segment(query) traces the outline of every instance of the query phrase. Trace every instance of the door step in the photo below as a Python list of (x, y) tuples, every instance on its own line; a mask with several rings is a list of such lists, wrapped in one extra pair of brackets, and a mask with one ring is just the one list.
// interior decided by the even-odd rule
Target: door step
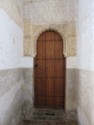
[(29, 111), (29, 117), (25, 117), (23, 118), (24, 120), (37, 121), (60, 121), (64, 122), (69, 121), (76, 121), (76, 113), (75, 112), (71, 112), (65, 113), (63, 109), (54, 109), (40, 108), (34, 108), (33, 110), (32, 108), (31, 114)]
[(23, 125), (77, 125), (77, 122), (72, 121), (68, 122), (59, 121), (55, 122), (57, 121), (36, 121), (24, 120), (23, 123)]
[(77, 125), (76, 118), (76, 113), (72, 112), (65, 113), (64, 110), (60, 109), (48, 109), (38, 108), (34, 108), (32, 111), (32, 115), (31, 115), (32, 117), (27, 118), (29, 119), (24, 119), (23, 121), (23, 125)]
[(62, 110), (58, 109), (34, 109), (33, 115), (33, 119), (36, 120), (43, 120), (47, 121), (56, 120), (61, 120), (61, 121), (65, 119), (64, 110), (60, 109)]

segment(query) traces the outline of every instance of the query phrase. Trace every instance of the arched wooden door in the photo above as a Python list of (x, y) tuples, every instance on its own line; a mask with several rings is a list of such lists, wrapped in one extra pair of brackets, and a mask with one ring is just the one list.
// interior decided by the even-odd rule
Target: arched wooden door
[(62, 39), (58, 33), (53, 31), (47, 31), (40, 35), (40, 36), (37, 42), (37, 55), (35, 59), (35, 105), (36, 107), (59, 108), (64, 108), (65, 92), (65, 59), (63, 53), (63, 43)]

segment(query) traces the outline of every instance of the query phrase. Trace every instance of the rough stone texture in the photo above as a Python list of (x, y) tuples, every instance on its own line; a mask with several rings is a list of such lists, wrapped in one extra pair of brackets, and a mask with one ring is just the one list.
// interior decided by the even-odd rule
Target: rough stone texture
[(24, 121), (23, 125), (77, 125), (77, 123), (72, 121), (70, 122), (62, 122), (58, 121), (60, 122), (50, 121), (52, 122), (46, 121), (47, 122), (41, 121), (42, 122), (38, 121), (33, 121), (35, 122), (29, 121)]
[(66, 62), (66, 103), (65, 108), (66, 106), (66, 111), (76, 111), (77, 109), (77, 57), (67, 57)]
[(76, 111), (77, 107), (77, 70), (76, 69), (72, 69), (70, 68), (66, 70), (66, 111)]
[(21, 119), (22, 113), (22, 86), (23, 82), (24, 82), (21, 73), (22, 75), (21, 71), (22, 73), (21, 69), (15, 69), (11, 70), (6, 70), (0, 71), (0, 125), (19, 125), (20, 121), (21, 123), (22, 117)]
[(50, 24), (46, 25), (48, 24), (42, 25), (34, 25), (30, 22), (32, 21), (29, 21), (25, 20), (24, 23), (24, 36), (25, 34), (24, 38), (25, 42), (24, 40), (24, 54), (30, 56), (35, 57), (36, 53), (37, 55), (37, 49), (36, 51), (37, 45), (37, 40), (41, 33), (43, 33), (45, 31), (51, 29), (49, 30), (57, 31), (61, 36), (63, 40), (64, 49), (62, 50), (65, 50), (61, 53), (64, 53), (65, 56), (75, 56), (76, 54), (76, 33), (75, 24), (72, 22), (71, 22), (68, 24), (67, 25), (65, 24), (59, 25), (61, 24), (57, 25), (53, 25), (55, 24), (49, 25)]
[(0, 0), (0, 8), (4, 9), (11, 18), (22, 28), (23, 28), (23, 0)]
[[(31, 119), (33, 115), (32, 113), (35, 112), (34, 109), (34, 87), (33, 83), (34, 83), (33, 79), (34, 77), (33, 73), (33, 69), (28, 68), (24, 69), (26, 68), (22, 69), (9, 70), (1, 71), (0, 76), (1, 77), (0, 79), (2, 84), (0, 84), (1, 85), (0, 88), (1, 92), (0, 90), (0, 104), (2, 108), (2, 111), (0, 108), (1, 114), (2, 112), (1, 119), (1, 123), (0, 125), (18, 125), (21, 119), (29, 120)], [(74, 116), (74, 111), (72, 116), (71, 113), (68, 112), (67, 119), (68, 122), (71, 118), (73, 121), (75, 114)], [(58, 112), (59, 117), (57, 116), (54, 118), (47, 117), (49, 118), (47, 120), (51, 119), (56, 120), (54, 119), (60, 120), (62, 116), (62, 113)], [(75, 72), (74, 70), (70, 70), (70, 72), (68, 71), (69, 78), (71, 81), (70, 76), (72, 73), (74, 77)], [(70, 101), (68, 96), (67, 100), (69, 104), (72, 104), (72, 100), (71, 99)], [(73, 99), (72, 97), (73, 92), (72, 94), (68, 93), (72, 96), (71, 97), (69, 98)], [(74, 109), (74, 107), (69, 107), (70, 109)], [(69, 82), (71, 83), (75, 81), (75, 79), (74, 79), (74, 81)], [(69, 92), (71, 92), (71, 90), (68, 89)], [(6, 103), (7, 99), (9, 101)], [(74, 106), (74, 102), (73, 101), (73, 106)], [(49, 111), (48, 111), (49, 114), (51, 112)], [(47, 110), (45, 111), (47, 114)], [(22, 116), (21, 118), (21, 114), (22, 112)], [(70, 89), (72, 89), (71, 86)], [(37, 125), (39, 123), (38, 121)], [(3, 114), (3, 119), (2, 117)], [(63, 119), (64, 121), (64, 116)], [(4, 84), (5, 82), (5, 86)]]
[[(32, 116), (32, 113), (34, 105), (34, 74), (33, 69), (29, 68), (24, 68), (23, 71), (23, 77), (25, 81), (24, 85), (23, 86), (23, 119), (28, 119), (30, 120)], [(76, 81), (76, 71), (77, 73), (76, 69), (70, 68), (68, 68), (66, 74), (66, 95), (65, 99), (66, 97), (65, 108), (66, 112), (67, 112), (71, 111), (76, 112), (77, 106), (77, 99), (76, 86), (77, 88)], [(70, 65), (69, 63), (68, 67), (70, 67)], [(70, 64), (70, 60), (69, 62)]]
[(29, 119), (31, 114), (32, 114), (32, 110), (34, 106), (34, 78), (33, 69), (29, 68), (24, 69), (26, 68), (22, 69), (24, 82), (23, 87), (23, 107), (22, 105), (23, 112), (22, 110), (23, 114), (23, 119)]
[(35, 108), (34, 108), (31, 114), (32, 114), (31, 118), (27, 120), (25, 118), (23, 121), (23, 125), (41, 125), (39, 124), (43, 125), (41, 124), (46, 125), (54, 125), (52, 124), (57, 125), (70, 125), (74, 124), (72, 125), (77, 125), (76, 114), (72, 112), (65, 113), (64, 110), (60, 109), (47, 109), (41, 108), (43, 109), (39, 108), (41, 109)]
[[(35, 0), (35, 1), (28, 0), (24, 0), (24, 36), (24, 55), (29, 56), (33, 56), (34, 58), (37, 52), (36, 51), (37, 40), (40, 34), (47, 30), (52, 29), (50, 30), (54, 30), (58, 32), (59, 32), (63, 40), (64, 44), (64, 52), (61, 52), (66, 56), (75, 56), (76, 54), (76, 28), (75, 24), (76, 10), (76, 2), (78, 1), (66, 0), (68, 1), (64, 0), (51, 0), (47, 1), (43, 0), (39, 1)], [(63, 14), (61, 13), (64, 12)]]
[(48, 23), (52, 24), (52, 23), (56, 24), (57, 23), (62, 24), (63, 22), (76, 20), (77, 6), (77, 1), (75, 0), (76, 1), (72, 0), (47, 0), (49, 1), (45, 0), (24, 0), (25, 7), (24, 9), (24, 13), (25, 17), (23, 18), (31, 20), (33, 23), (42, 24), (47, 23), (48, 25)]

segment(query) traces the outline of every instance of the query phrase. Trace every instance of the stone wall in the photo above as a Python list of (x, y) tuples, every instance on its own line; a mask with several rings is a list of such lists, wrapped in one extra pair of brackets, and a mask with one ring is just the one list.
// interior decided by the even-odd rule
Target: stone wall
[(36, 51), (37, 45), (37, 40), (40, 35), (41, 34), (47, 30), (52, 30), (58, 32), (61, 36), (63, 40), (64, 48), (63, 50), (65, 50), (61, 53), (65, 53), (64, 54), (66, 57), (71, 56), (76, 56), (76, 31), (75, 24), (72, 22), (65, 24), (52, 24), (38, 25), (34, 24), (34, 25), (30, 22), (32, 21), (29, 21), (25, 20), (24, 23), (24, 36), (25, 34), (24, 39), (24, 55), (26, 56), (30, 56), (35, 57), (37, 53), (37, 49)]
[(94, 37), (94, 17), (93, 19), (94, 11), (94, 1), (90, 0), (91, 1), (85, 0), (78, 0), (78, 21), (77, 25), (78, 41), (77, 45), (78, 51), (77, 53), (78, 57), (78, 76), (78, 84), (77, 82), (78, 88), (78, 120), (80, 125), (94, 125), (94, 43), (93, 45)]
[(30, 120), (32, 116), (34, 105), (34, 81), (33, 68), (24, 68), (22, 69), (24, 81), (23, 88), (23, 100), (22, 113), (23, 113), (22, 116), (24, 120), (28, 120), (29, 119)]
[[(68, 57), (66, 60), (67, 64), (66, 62), (66, 89), (65, 104), (65, 111), (68, 112), (76, 112), (77, 108), (77, 81), (76, 83), (77, 79), (77, 58), (75, 57)], [(33, 110), (34, 106), (34, 92), (35, 94), (34, 89), (34, 68), (32, 64), (32, 68), (23, 68), (23, 76), (25, 83), (24, 81), (23, 88), (23, 119), (28, 119), (29, 121), (32, 117)]]
[(77, 58), (75, 57), (68, 57), (66, 61), (67, 61), (66, 64), (66, 98), (65, 96), (66, 104), (66, 109), (67, 113), (69, 111), (77, 111)]
[[(37, 52), (36, 47), (37, 49), (37, 40), (41, 33), (42, 33), (45, 31), (50, 29), (51, 30), (57, 31), (61, 36), (63, 40), (64, 47), (63, 52), (66, 58), (66, 100), (65, 109), (67, 112), (70, 111), (76, 111), (77, 107), (77, 103), (76, 86), (77, 86), (76, 81), (76, 67), (77, 69), (76, 63), (77, 65), (76, 58), (76, 20), (77, 6), (76, 2), (78, 1), (67, 0), (61, 1), (63, 0), (47, 0), (49, 1), (43, 0), (24, 0), (24, 55), (32, 58), (34, 62), (34, 57), (36, 56)], [(34, 102), (34, 95), (33, 97), (34, 91), (34, 78), (33, 80), (34, 73), (33, 68), (34, 70), (34, 64), (30, 70), (26, 68), (24, 70), (24, 75), (25, 79), (27, 79), (24, 85), (24, 99), (23, 110), (24, 118), (29, 119), (32, 114), (32, 110)], [(28, 95), (28, 98), (25, 96)], [(30, 76), (30, 78), (27, 77)], [(31, 72), (32, 70), (32, 74)], [(31, 85), (31, 89), (30, 87)]]
[[(23, 54), (23, 0), (18, 1), (16, 0), (0, 0), (0, 30), (1, 34), (0, 39), (0, 70), (1, 76), (0, 87), (2, 91), (0, 91), (0, 103), (1, 107), (0, 109), (1, 113), (0, 118), (0, 125), (18, 125), (21, 119), (21, 105), (23, 109), (23, 115), (25, 114), (26, 118), (29, 118), (32, 108), (34, 105), (34, 75), (33, 68), (34, 68), (33, 64), (34, 58), (31, 58), (36, 56), (37, 52), (36, 51), (37, 40), (40, 34), (46, 30), (51, 29), (56, 31), (60, 33), (61, 37), (63, 38), (64, 46), (64, 52), (63, 52), (67, 58), (66, 75), (66, 88), (66, 111), (72, 111), (76, 110), (76, 101), (77, 103), (76, 94), (76, 86), (76, 72), (76, 27), (75, 23), (76, 11), (76, 1), (70, 0), (65, 1), (51, 0), (25, 0), (24, 2), (25, 6), (24, 11), (24, 55), (30, 57), (24, 57)], [(68, 56), (74, 56), (73, 58), (71, 57), (71, 58)], [(58, 7), (59, 9), (56, 8)], [(62, 14), (63, 11), (63, 16)], [(24, 69), (19, 69), (22, 68)]]
[(77, 12), (75, 12), (77, 9), (77, 1), (75, 0), (76, 1), (72, 0), (47, 0), (49, 1), (45, 0), (24, 0), (24, 6), (25, 4), (24, 13), (25, 19), (30, 20), (33, 22), (31, 23), (42, 24), (54, 24), (52, 23), (57, 24), (61, 24), (67, 21), (74, 21), (76, 20)]
[(13, 69), (9, 70), (1, 70), (0, 73), (0, 125), (19, 125), (21, 123), (22, 117), (21, 119), (22, 113), (22, 101), (23, 103), (22, 98), (22, 84), (24, 83), (21, 73), (22, 75), (22, 73), (21, 69)]
[(93, 120), (94, 116), (94, 107), (93, 109), (94, 105), (94, 71), (84, 70), (79, 69), (78, 72), (78, 121), (80, 125), (85, 125), (83, 124), (88, 125), (94, 125), (94, 118)]
[(78, 1), (66, 0), (61, 1), (63, 0), (47, 0), (49, 1), (44, 0), (38, 1), (40, 0), (24, 0), (24, 36), (24, 55), (26, 56), (30, 56), (35, 57), (36, 53), (36, 46), (37, 40), (40, 34), (47, 30), (51, 29), (56, 31), (59, 32), (63, 40), (64, 44), (64, 52), (61, 53), (64, 53), (66, 57), (69, 56), (75, 56), (76, 54), (76, 28), (75, 24), (76, 18), (76, 2)]
[(21, 69), (19, 69), (20, 65), (20, 59), (22, 55), (23, 48), (23, 24), (22, 9), (23, 4), (22, 0), (21, 1), (13, 0), (0, 0), (0, 125), (19, 125), (21, 121), (22, 111), (22, 87), (23, 83), (24, 83)]

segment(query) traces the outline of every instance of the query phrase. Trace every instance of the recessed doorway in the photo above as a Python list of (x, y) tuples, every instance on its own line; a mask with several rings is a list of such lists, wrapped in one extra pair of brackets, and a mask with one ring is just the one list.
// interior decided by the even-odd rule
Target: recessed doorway
[(57, 32), (53, 31), (47, 31), (43, 33), (39, 36), (37, 43), (37, 54), (35, 58), (35, 93), (35, 107), (52, 108), (60, 108), (64, 109), (65, 97), (65, 58), (63, 54), (63, 41), (61, 37)]

